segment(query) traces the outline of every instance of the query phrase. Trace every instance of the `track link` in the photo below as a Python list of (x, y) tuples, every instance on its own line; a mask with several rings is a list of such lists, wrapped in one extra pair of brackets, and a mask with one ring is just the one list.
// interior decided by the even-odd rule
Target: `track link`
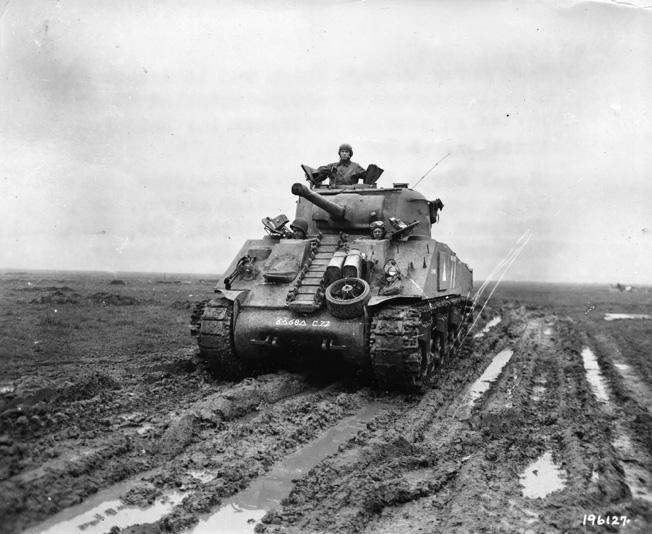
[(233, 338), (233, 302), (223, 298), (218, 298), (207, 301), (201, 317), (198, 342), (201, 356), (218, 376), (231, 379), (239, 379), (245, 376), (247, 370), (242, 362), (238, 360), (235, 354)]
[(371, 364), (376, 380), (381, 387), (410, 391), (422, 391), (429, 383), (434, 369), (447, 354), (447, 332), (441, 333), (437, 331), (437, 319), (443, 319), (447, 325), (450, 309), (463, 303), (457, 299), (449, 300), (427, 301), (419, 304), (389, 305), (377, 312), (371, 319), (369, 344), (369, 351)]
[(401, 306), (391, 305), (381, 310), (372, 318), (371, 323), (369, 345), (371, 364), (377, 381), (381, 386), (391, 389), (418, 390), (424, 386), (424, 374), (427, 356), (424, 350), (424, 323), (429, 325), (425, 328), (429, 329), (432, 321), (430, 309), (427, 304), (416, 306), (405, 305)]

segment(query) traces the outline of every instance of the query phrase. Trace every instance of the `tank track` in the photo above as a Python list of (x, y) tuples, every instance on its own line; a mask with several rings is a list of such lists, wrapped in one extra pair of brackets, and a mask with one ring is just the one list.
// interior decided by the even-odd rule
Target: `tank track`
[(205, 360), (216, 374), (222, 377), (233, 379), (238, 379), (243, 377), (246, 371), (242, 363), (235, 355), (232, 326), (233, 322), (233, 302), (223, 298), (217, 298), (209, 301), (205, 304), (200, 322), (198, 342), (199, 346), (200, 357)]
[[(407, 391), (420, 391), (429, 384), (433, 368), (445, 354), (435, 354), (430, 347), (431, 339), (437, 339), (433, 332), (436, 325), (436, 318), (443, 315), (447, 318), (449, 309), (459, 304), (456, 300), (427, 301), (416, 305), (388, 305), (375, 314), (371, 319), (369, 339), (369, 351), (372, 369), (378, 384), (382, 387)], [(433, 350), (440, 350), (439, 346)]]
[(203, 314), (205, 306), (210, 300), (203, 300), (196, 303), (191, 313), (190, 326), (190, 332), (193, 337), (199, 334), (200, 327), (201, 323), (201, 318)]

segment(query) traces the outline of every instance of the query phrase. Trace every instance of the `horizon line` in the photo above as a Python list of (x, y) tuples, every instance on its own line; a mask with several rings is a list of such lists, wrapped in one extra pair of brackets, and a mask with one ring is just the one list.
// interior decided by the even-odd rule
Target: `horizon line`
[[(77, 270), (73, 269), (19, 268), (0, 267), (0, 274), (5, 275), (12, 275), (38, 273), (74, 273), (81, 274), (85, 273), (94, 274), (108, 274), (113, 276), (120, 275), (149, 275), (172, 276), (191, 276), (196, 277), (200, 276), (220, 278), (224, 273), (189, 272), (166, 271), (129, 271), (89, 269), (84, 270), (82, 269)], [(582, 285), (602, 285), (610, 287), (614, 287), (618, 285), (637, 287), (652, 287), (652, 282), (648, 283), (613, 282), (593, 281), (572, 281), (550, 280), (525, 280), (503, 279), (501, 283), (547, 284)], [(495, 279), (476, 279), (473, 283), (480, 282), (495, 282)]]

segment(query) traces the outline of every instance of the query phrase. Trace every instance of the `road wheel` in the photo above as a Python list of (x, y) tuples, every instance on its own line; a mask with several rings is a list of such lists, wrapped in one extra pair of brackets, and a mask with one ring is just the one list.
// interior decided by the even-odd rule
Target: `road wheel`
[(443, 354), (441, 344), (441, 340), (442, 334), (436, 331), (433, 331), (430, 341), (430, 350), (432, 361), (433, 369), (439, 369), (443, 364)]
[(363, 314), (365, 306), (370, 299), (371, 293), (369, 285), (366, 281), (359, 278), (344, 278), (334, 282), (327, 288), (325, 296), (328, 309), (333, 316), (342, 319), (346, 319), (356, 317)]
[(426, 332), (420, 336), (418, 344), (420, 356), (420, 368), (419, 377), (415, 379), (416, 390), (423, 392), (431, 383), (433, 372), (438, 367), (438, 362), (437, 358), (438, 354), (437, 348), (433, 342), (432, 333)]

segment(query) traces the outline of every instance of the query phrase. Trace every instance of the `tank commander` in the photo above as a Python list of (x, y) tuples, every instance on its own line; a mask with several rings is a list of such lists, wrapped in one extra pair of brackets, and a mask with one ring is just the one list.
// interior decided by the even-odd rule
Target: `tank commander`
[(386, 232), (385, 226), (383, 221), (377, 220), (370, 223), (370, 232), (372, 239), (376, 240), (380, 240), (385, 238)]
[(330, 186), (335, 187), (343, 185), (350, 185), (357, 184), (359, 179), (364, 177), (365, 170), (357, 163), (350, 161), (354, 151), (350, 145), (345, 143), (339, 146), (338, 153), (340, 158), (339, 162), (326, 165), (319, 167), (316, 171), (325, 177), (330, 175)]
[(305, 219), (301, 218), (297, 218), (290, 224), (290, 228), (292, 231), (292, 239), (306, 239), (308, 231), (308, 223)]

